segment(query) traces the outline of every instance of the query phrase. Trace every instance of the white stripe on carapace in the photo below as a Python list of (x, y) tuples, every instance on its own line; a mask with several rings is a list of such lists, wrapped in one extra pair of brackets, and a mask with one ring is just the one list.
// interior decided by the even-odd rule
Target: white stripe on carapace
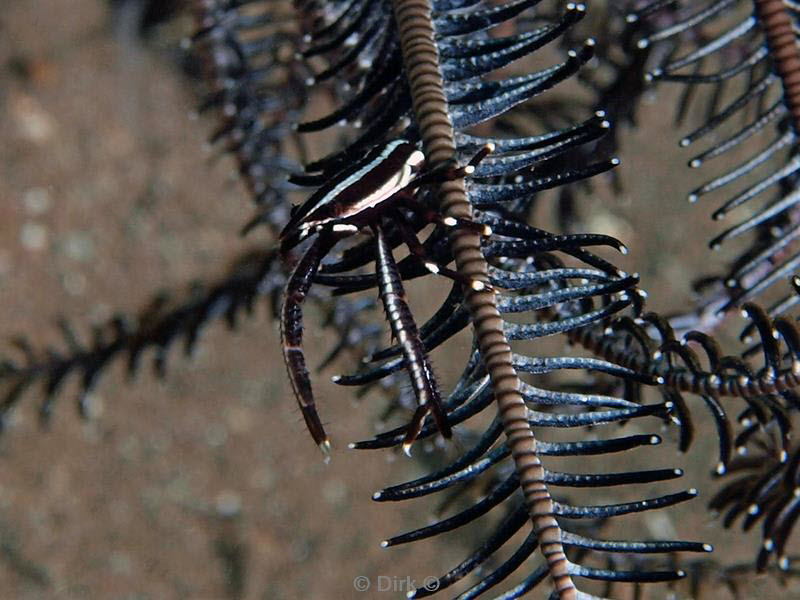
[[(413, 181), (418, 168), (424, 161), (424, 153), (414, 148), (412, 144), (404, 140), (395, 140), (388, 143), (378, 156), (353, 173), (336, 184), (331, 191), (323, 196), (307, 214), (312, 214), (317, 209), (332, 202), (340, 201), (346, 190), (366, 177), (380, 169), (391, 155), (402, 145), (407, 145), (411, 151), (405, 159), (400, 170), (392, 175), (378, 188), (349, 206), (347, 212), (353, 215), (378, 205), (382, 201), (387, 199)], [(300, 230), (305, 231), (332, 221), (339, 220), (347, 216), (341, 216), (311, 221), (300, 224)]]
[(334, 224), (332, 228), (334, 233), (354, 233), (358, 231), (358, 227), (354, 225), (344, 224)]

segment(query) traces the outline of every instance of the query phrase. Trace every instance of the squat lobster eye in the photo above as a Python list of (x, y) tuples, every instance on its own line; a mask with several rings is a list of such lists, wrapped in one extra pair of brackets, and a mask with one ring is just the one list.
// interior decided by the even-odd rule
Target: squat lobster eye
[(462, 276), (427, 254), (403, 208), (430, 222), (450, 227), (467, 226), (489, 236), (492, 229), (468, 220), (443, 217), (414, 198), (416, 190), (426, 184), (460, 178), (473, 173), (477, 164), (495, 148), (488, 143), (463, 167), (448, 165), (424, 172), (425, 155), (407, 140), (394, 140), (369, 152), (364, 159), (335, 175), (292, 213), (291, 219), (280, 235), (281, 252), (285, 253), (308, 237), (318, 235), (297, 264), (286, 285), (280, 319), (283, 354), (291, 385), (311, 436), (327, 457), (330, 450), (330, 443), (316, 410), (309, 374), (302, 349), (302, 305), (323, 259), (340, 239), (367, 229), (373, 233), (376, 246), (376, 280), (393, 334), (402, 347), (405, 363), (418, 404), (402, 445), (407, 454), (420, 431), (426, 416), (430, 413), (443, 437), (450, 438), (451, 431), (431, 366), (412, 315), (407, 305), (400, 275), (384, 232), (385, 222), (390, 221), (410, 251), (429, 271), (448, 277), (476, 290), (486, 289), (488, 284)]

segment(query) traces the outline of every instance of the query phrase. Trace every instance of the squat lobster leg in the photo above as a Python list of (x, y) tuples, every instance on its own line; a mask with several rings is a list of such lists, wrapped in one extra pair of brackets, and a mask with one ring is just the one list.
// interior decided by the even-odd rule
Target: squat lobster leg
[(303, 325), (302, 306), (322, 259), (337, 241), (329, 235), (320, 235), (305, 253), (296, 266), (287, 282), (280, 318), (281, 339), (284, 359), (293, 391), (310, 434), (327, 458), (330, 453), (330, 442), (316, 410), (309, 374), (302, 349)]
[(293, 210), (289, 221), (279, 236), (281, 254), (286, 260), (290, 250), (314, 234), (317, 238), (295, 267), (286, 285), (285, 298), (281, 311), (281, 333), (284, 359), (295, 396), (312, 437), (327, 457), (330, 450), (330, 444), (316, 410), (308, 371), (302, 349), (302, 305), (323, 259), (338, 241), (369, 228), (374, 232), (377, 245), (376, 277), (381, 297), (394, 335), (400, 344), (419, 406), (409, 426), (403, 445), (406, 454), (422, 428), (425, 415), (431, 413), (443, 437), (451, 437), (451, 432), (431, 367), (414, 320), (406, 302), (400, 274), (380, 222), (388, 213), (398, 217), (399, 229), (413, 255), (430, 270), (456, 280), (476, 290), (487, 289), (488, 284), (462, 277), (448, 267), (428, 260), (414, 230), (396, 208), (404, 207), (426, 220), (447, 227), (464, 227), (485, 235), (491, 235), (490, 227), (468, 220), (444, 217), (416, 200), (413, 196), (421, 186), (460, 178), (472, 174), (477, 166), (495, 147), (486, 143), (464, 167), (453, 162), (425, 171), (423, 153), (411, 142), (399, 138), (372, 149), (364, 158), (334, 175), (301, 205)]
[[(471, 278), (451, 269), (444, 265), (429, 259), (426, 251), (423, 245), (419, 240), (416, 233), (402, 217), (402, 215), (398, 215), (397, 225), (403, 238), (405, 244), (408, 248), (412, 256), (416, 257), (430, 272), (437, 274), (450, 279), (474, 290), (481, 291), (491, 289), (490, 284)], [(470, 221), (466, 221), (478, 227), (484, 227), (481, 225)]]
[(426, 353), (415, 322), (405, 299), (405, 291), (390, 247), (385, 238), (385, 234), (378, 225), (372, 228), (375, 235), (377, 250), (376, 270), (379, 292), (393, 335), (401, 347), (413, 389), (419, 405), (408, 427), (403, 443), (403, 450), (410, 456), (410, 448), (420, 431), (426, 414), (431, 413), (442, 435), (446, 438), (450, 438), (452, 434), (447, 418), (442, 406), (441, 399), (429, 359)]

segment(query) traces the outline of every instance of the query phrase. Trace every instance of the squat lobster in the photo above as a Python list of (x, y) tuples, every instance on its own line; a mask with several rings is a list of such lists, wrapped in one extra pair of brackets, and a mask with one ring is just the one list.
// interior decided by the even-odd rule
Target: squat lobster
[(426, 171), (424, 154), (408, 141), (400, 139), (375, 148), (360, 161), (334, 176), (295, 211), (280, 235), (280, 250), (284, 256), (295, 246), (312, 235), (318, 234), (295, 267), (286, 284), (280, 318), (283, 354), (292, 388), (310, 434), (328, 459), (330, 443), (316, 409), (309, 375), (302, 347), (302, 305), (323, 259), (339, 240), (367, 230), (374, 236), (376, 245), (376, 274), (379, 292), (393, 335), (400, 344), (418, 406), (404, 438), (403, 448), (407, 455), (421, 428), (425, 417), (430, 411), (443, 437), (450, 438), (451, 432), (430, 363), (411, 312), (406, 302), (402, 281), (384, 230), (387, 218), (391, 219), (412, 255), (420, 260), (429, 271), (445, 276), (479, 291), (487, 288), (488, 284), (465, 277), (443, 265), (427, 259), (423, 246), (402, 208), (408, 209), (428, 222), (441, 224), (447, 227), (462, 226), (476, 230), (483, 235), (491, 235), (490, 227), (467, 220), (443, 217), (414, 198), (415, 193), (422, 185), (460, 178), (471, 174), (475, 168), (495, 147), (488, 143), (463, 167), (451, 165), (439, 166)]

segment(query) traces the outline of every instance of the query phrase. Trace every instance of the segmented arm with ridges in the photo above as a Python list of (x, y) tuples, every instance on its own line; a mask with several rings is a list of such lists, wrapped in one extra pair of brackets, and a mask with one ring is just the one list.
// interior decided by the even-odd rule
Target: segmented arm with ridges
[[(528, 420), (528, 410), (520, 391), (520, 381), (512, 365), (511, 348), (503, 332), (503, 322), (497, 309), (494, 291), (465, 290), (466, 304), (470, 311), (480, 352), (486, 366), (516, 470), (519, 475), (526, 505), (558, 596), (561, 600), (575, 600), (578, 594), (569, 572), (569, 563), (564, 553), (560, 527), (553, 515), (553, 501), (544, 482), (545, 472), (537, 454), (536, 439)], [(456, 147), (441, 73), (429, 0), (395, 0), (393, 6), (401, 44), (403, 60), (411, 90), (413, 109), (419, 128), (427, 161), (433, 168), (456, 158)], [(488, 266), (481, 252), (479, 235), (458, 227), (450, 236), (451, 247), (459, 273), (470, 279), (488, 281)], [(463, 178), (441, 183), (438, 197), (443, 215), (470, 220), (472, 213)]]

